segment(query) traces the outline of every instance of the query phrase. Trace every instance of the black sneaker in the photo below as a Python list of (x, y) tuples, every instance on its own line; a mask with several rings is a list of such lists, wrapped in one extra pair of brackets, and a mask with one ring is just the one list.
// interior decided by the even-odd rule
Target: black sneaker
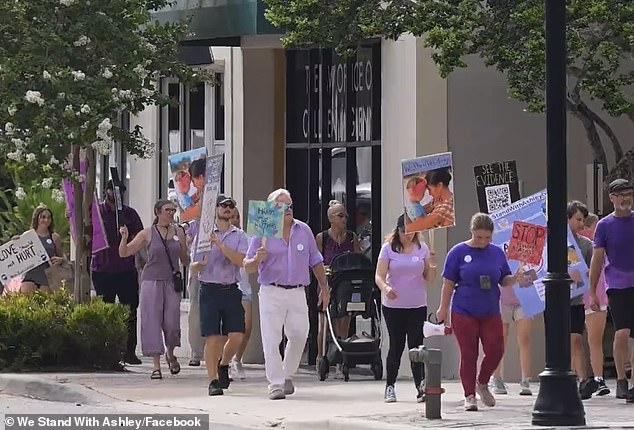
[(607, 386), (604, 379), (602, 378), (597, 379), (598, 387), (596, 391), (596, 395), (599, 396), (604, 396), (610, 394), (610, 390)]
[(214, 396), (223, 395), (223, 389), (222, 389), (218, 380), (212, 380), (209, 385), (208, 390), (209, 397), (210, 396)]
[(218, 373), (219, 377), (218, 379), (221, 389), (225, 389), (229, 388), (231, 381), (229, 377), (229, 365), (219, 365), (218, 369)]
[(596, 392), (599, 386), (598, 382), (593, 378), (583, 381), (580, 385), (579, 392), (582, 400), (586, 400), (591, 398), (593, 393)]
[(622, 380), (617, 380), (617, 383), (616, 398), (621, 399), (626, 399), (628, 395), (628, 383), (627, 379), (620, 379)]
[(142, 364), (142, 361), (133, 353), (131, 354), (126, 354), (124, 358), (124, 362), (133, 365), (138, 365)]

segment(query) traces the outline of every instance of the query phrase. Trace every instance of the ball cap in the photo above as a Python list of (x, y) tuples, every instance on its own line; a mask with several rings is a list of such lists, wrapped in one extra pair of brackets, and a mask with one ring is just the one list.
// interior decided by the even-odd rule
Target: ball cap
[(218, 195), (216, 202), (216, 206), (218, 206), (224, 203), (226, 203), (230, 202), (234, 204), (235, 204), (235, 202), (231, 197), (220, 194), (221, 195)]
[(616, 179), (609, 184), (608, 190), (610, 194), (611, 194), (622, 191), (630, 190), (634, 190), (634, 186), (628, 181), (624, 179)]

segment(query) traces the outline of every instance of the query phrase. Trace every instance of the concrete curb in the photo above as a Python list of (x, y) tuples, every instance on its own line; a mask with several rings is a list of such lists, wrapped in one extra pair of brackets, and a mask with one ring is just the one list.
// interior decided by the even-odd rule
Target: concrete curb
[(58, 380), (42, 375), (0, 374), (0, 392), (6, 394), (23, 397), (27, 397), (41, 400), (68, 403), (95, 404), (106, 401), (112, 401), (112, 398), (80, 384), (68, 383), (63, 380)]
[(420, 424), (404, 425), (406, 424), (393, 424), (376, 421), (366, 420), (358, 418), (331, 418), (326, 420), (310, 421), (291, 420), (283, 422), (285, 430), (407, 430), (420, 429)]

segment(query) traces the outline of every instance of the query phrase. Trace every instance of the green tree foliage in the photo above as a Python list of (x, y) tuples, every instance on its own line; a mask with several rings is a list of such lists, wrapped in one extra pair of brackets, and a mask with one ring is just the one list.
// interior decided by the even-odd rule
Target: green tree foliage
[[(308, 46), (317, 45), (337, 48), (339, 52), (347, 51), (363, 40), (374, 37), (396, 38), (407, 33), (423, 37), (427, 46), (433, 49), (433, 57), (443, 78), (457, 68), (466, 67), (466, 56), (477, 55), (489, 66), (494, 67), (507, 77), (509, 96), (526, 104), (528, 111), (540, 112), (544, 111), (545, 56), (544, 0), (325, 0), (265, 0), (268, 5), (267, 19), (287, 32), (282, 40), (288, 46)], [(634, 75), (632, 56), (634, 44), (634, 2), (627, 0), (567, 0), (568, 89), (567, 106), (570, 113), (582, 123), (596, 160), (610, 169), (609, 179), (616, 176), (631, 177), (634, 169), (634, 150), (624, 151), (619, 139), (604, 118), (605, 114), (634, 121), (634, 97), (631, 91)], [(612, 157), (608, 157), (607, 149), (611, 149)]]

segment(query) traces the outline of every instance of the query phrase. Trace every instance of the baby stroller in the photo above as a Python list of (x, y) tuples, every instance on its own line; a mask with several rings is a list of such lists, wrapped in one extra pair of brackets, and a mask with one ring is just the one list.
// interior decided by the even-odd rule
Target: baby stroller
[[(320, 361), (318, 370), (320, 382), (327, 378), (331, 365), (340, 364), (345, 381), (349, 381), (349, 368), (361, 364), (369, 365), (376, 380), (382, 379), (383, 373), (383, 365), (381, 357), (381, 326), (377, 303), (375, 296), (374, 269), (370, 260), (362, 254), (346, 253), (336, 257), (330, 265), (329, 284), (331, 288), (331, 299), (330, 304), (326, 311), (326, 326), (324, 327), (323, 346), (324, 355)], [(338, 338), (334, 329), (334, 318), (350, 315), (352, 321), (358, 322), (358, 318), (370, 321), (371, 333), (357, 333), (345, 339)]]

